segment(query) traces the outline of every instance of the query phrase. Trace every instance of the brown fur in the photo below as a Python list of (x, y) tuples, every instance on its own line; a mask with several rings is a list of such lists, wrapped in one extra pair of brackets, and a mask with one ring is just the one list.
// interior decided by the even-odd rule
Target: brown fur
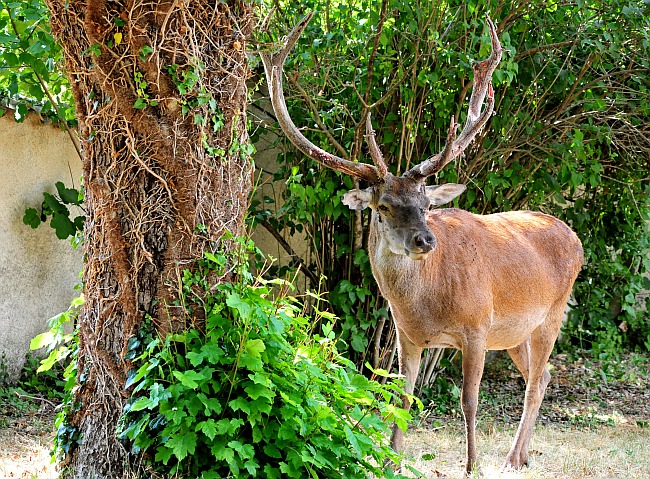
[[(369, 242), (369, 255), (374, 274), (383, 296), (388, 299), (398, 333), (400, 370), (407, 380), (406, 393), (412, 395), (423, 348), (452, 347), (463, 351), (463, 388), (461, 401), (467, 428), (467, 472), (473, 469), (477, 457), (474, 427), (479, 385), (484, 363), (484, 352), (488, 349), (507, 349), (527, 382), (524, 414), (505, 466), (518, 468), (527, 463), (527, 448), (540, 403), (550, 376), (545, 366), (559, 332), (565, 307), (574, 282), (583, 263), (583, 250), (579, 239), (563, 222), (549, 215), (527, 211), (517, 211), (481, 216), (457, 209), (442, 209), (426, 213), (426, 225), (435, 237), (435, 246), (418, 261), (394, 252), (398, 247), (388, 247), (388, 241), (404, 241), (406, 251), (413, 249), (408, 243), (420, 221), (411, 214), (413, 204), (420, 205), (425, 197), (421, 186), (402, 178), (391, 177), (385, 184), (375, 186), (369, 206), (373, 209)], [(402, 448), (403, 432), (395, 427), (392, 440), (395, 449)], [(392, 204), (391, 210), (378, 210), (381, 204)], [(410, 406), (405, 397), (405, 408)]]

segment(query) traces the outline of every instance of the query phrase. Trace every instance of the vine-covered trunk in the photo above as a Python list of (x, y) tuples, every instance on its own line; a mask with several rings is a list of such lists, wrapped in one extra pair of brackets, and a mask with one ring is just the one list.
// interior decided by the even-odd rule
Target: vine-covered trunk
[(84, 288), (85, 303), (79, 322), (78, 384), (75, 393), (75, 406), (66, 420), (66, 436), (59, 439), (70, 448), (63, 463), (65, 477), (92, 478), (124, 478), (139, 462), (116, 437), (117, 420), (132, 391), (124, 387), (130, 370), (132, 340), (145, 323), (162, 333), (188, 326), (190, 321), (175, 304), (180, 293), (182, 272), (205, 253), (234, 247), (224, 234), (241, 235), (251, 183), (251, 148), (246, 128), (247, 76), (246, 41), (252, 29), (253, 14), (249, 3), (239, 0), (176, 2), (46, 0), (51, 13), (52, 30), (65, 50), (66, 68), (75, 98), (84, 160), (83, 178), (86, 202)]

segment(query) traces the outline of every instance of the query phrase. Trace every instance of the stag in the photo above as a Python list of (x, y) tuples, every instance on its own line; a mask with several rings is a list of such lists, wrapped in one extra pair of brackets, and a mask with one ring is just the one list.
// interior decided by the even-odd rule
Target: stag
[[(285, 38), (279, 53), (261, 53), (272, 104), (280, 126), (291, 142), (303, 153), (325, 166), (368, 182), (369, 188), (351, 190), (344, 195), (343, 202), (354, 210), (371, 209), (368, 251), (373, 273), (381, 293), (388, 301), (397, 333), (399, 369), (406, 381), (403, 407), (409, 407), (424, 348), (452, 347), (462, 350), (462, 383), (461, 403), (466, 429), (466, 470), (469, 475), (475, 467), (477, 459), (475, 428), (480, 381), (483, 373), (486, 350), (506, 350), (526, 382), (523, 415), (503, 468), (519, 468), (527, 464), (529, 441), (550, 376), (546, 366), (560, 329), (566, 304), (583, 261), (582, 243), (568, 226), (552, 216), (532, 211), (515, 211), (486, 215), (477, 215), (455, 208), (431, 209), (450, 202), (466, 189), (460, 184), (425, 185), (426, 180), (460, 155), (489, 120), (494, 108), (494, 93), (490, 79), (501, 60), (502, 50), (495, 25), (487, 18), (492, 50), (490, 57), (473, 65), (474, 78), (466, 123), (459, 135), (452, 117), (444, 149), (397, 177), (389, 172), (375, 140), (369, 114), (366, 120), (366, 136), (373, 165), (350, 161), (327, 152), (310, 142), (298, 129), (289, 116), (284, 97), (282, 79), (285, 59), (313, 15), (308, 13)], [(391, 442), (396, 451), (403, 447), (404, 431), (394, 426)]]

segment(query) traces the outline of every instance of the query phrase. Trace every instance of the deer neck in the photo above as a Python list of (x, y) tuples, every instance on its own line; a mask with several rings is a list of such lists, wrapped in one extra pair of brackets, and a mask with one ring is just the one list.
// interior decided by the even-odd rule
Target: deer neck
[[(423, 274), (430, 276), (436, 274), (437, 269), (434, 265), (442, 254), (440, 245), (433, 251), (423, 260), (414, 260), (403, 254), (396, 254), (389, 248), (378, 213), (372, 211), (368, 244), (368, 253), (374, 275), (381, 289), (382, 295), (390, 301), (398, 301), (411, 295), (415, 285), (416, 278), (423, 278)], [(429, 226), (433, 226), (429, 220)]]

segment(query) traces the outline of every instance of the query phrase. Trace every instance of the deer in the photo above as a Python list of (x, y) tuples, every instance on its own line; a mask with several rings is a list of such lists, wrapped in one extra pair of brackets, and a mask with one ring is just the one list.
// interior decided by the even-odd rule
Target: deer
[[(279, 52), (261, 52), (271, 102), (279, 125), (287, 137), (301, 152), (324, 166), (369, 183), (366, 189), (353, 189), (343, 195), (343, 203), (353, 210), (371, 209), (367, 250), (373, 274), (382, 296), (388, 301), (397, 336), (399, 370), (405, 381), (402, 407), (409, 410), (423, 350), (427, 348), (456, 348), (462, 352), (462, 385), (460, 401), (465, 423), (466, 449), (466, 474), (470, 476), (477, 466), (476, 422), (479, 390), (487, 350), (506, 350), (525, 381), (523, 413), (503, 468), (518, 469), (528, 464), (528, 447), (541, 403), (551, 376), (546, 366), (559, 333), (567, 303), (584, 258), (581, 240), (564, 222), (547, 214), (531, 211), (511, 211), (481, 215), (454, 208), (437, 208), (449, 203), (467, 189), (459, 184), (426, 185), (426, 180), (462, 154), (494, 112), (494, 92), (491, 76), (500, 63), (503, 51), (493, 21), (486, 19), (491, 41), (491, 53), (488, 59), (473, 63), (474, 76), (466, 123), (459, 133), (453, 115), (444, 148), (399, 176), (390, 173), (376, 142), (369, 112), (365, 124), (368, 148), (373, 164), (351, 161), (325, 151), (306, 138), (289, 117), (283, 90), (283, 64), (312, 16), (313, 12), (306, 15), (282, 40)], [(390, 444), (395, 451), (403, 450), (405, 431), (394, 425)]]

